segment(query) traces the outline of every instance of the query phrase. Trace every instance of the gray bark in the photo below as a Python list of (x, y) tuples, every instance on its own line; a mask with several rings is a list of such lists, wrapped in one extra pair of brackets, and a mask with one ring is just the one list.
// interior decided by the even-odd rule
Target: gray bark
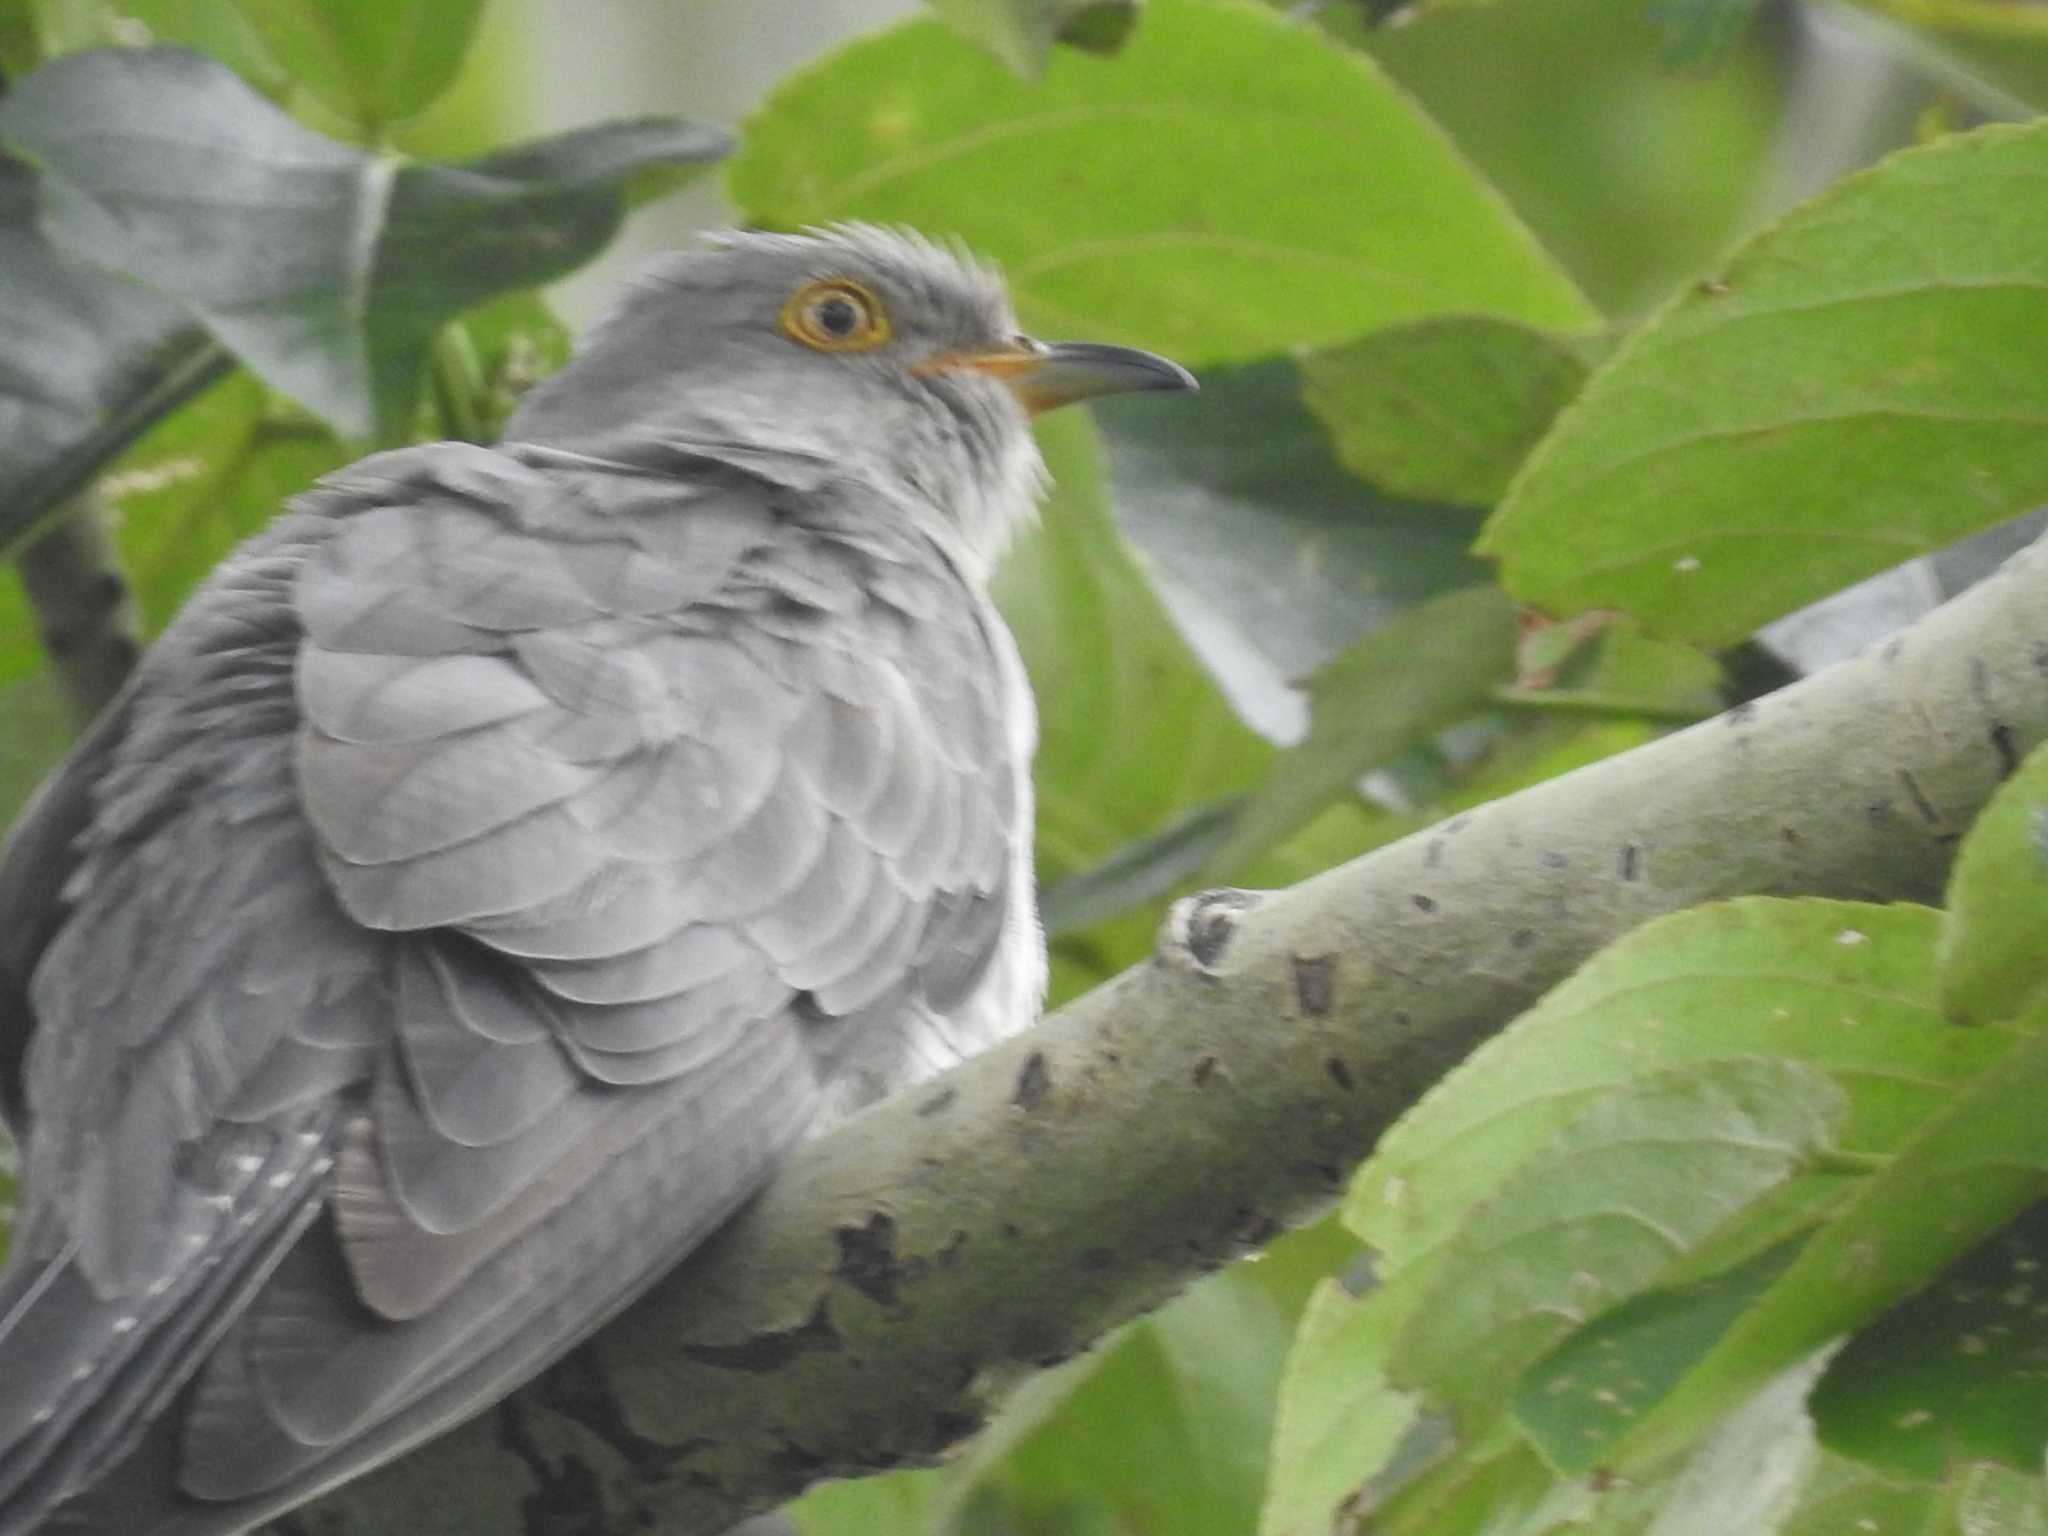
[(391, 1467), (328, 1496), (286, 1526), (306, 1533), (712, 1532), (826, 1477), (925, 1461), (978, 1426), (1009, 1387), (1328, 1202), (1384, 1128), (1464, 1054), (1603, 945), (1649, 918), (1714, 898), (1773, 891), (1883, 900), (1936, 898), (1957, 839), (2003, 777), (2048, 733), (2048, 552), (2037, 549), (1872, 653), (1657, 743), (1496, 802), (1279, 894), (1209, 893), (1175, 907), (1155, 957), (938, 1082), (889, 1102), (807, 1147), (744, 1215), (629, 1314), (505, 1404)]

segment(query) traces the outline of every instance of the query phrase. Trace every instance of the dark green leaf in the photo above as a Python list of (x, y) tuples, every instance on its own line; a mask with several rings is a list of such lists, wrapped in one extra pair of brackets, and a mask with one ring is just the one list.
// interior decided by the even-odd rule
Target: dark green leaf
[(1515, 1392), (1515, 1415), (1550, 1462), (1566, 1476), (1583, 1477), (1602, 1462), (1605, 1452), (1635, 1418), (1667, 1393), (1790, 1264), (1804, 1238), (1770, 1248), (1734, 1268), (1687, 1287), (1642, 1293), (1568, 1336), (1557, 1350), (1522, 1376)]
[(2048, 124), (1984, 129), (1903, 153), (1825, 193), (1740, 251), (1722, 272), (1642, 328), (1592, 379), (1531, 458), (1481, 539), (1517, 597), (1554, 614), (1617, 607), (1669, 636), (1720, 647), (1808, 601), (2048, 500), (2048, 457), (2040, 453), (2041, 421), (2048, 413), (2048, 352), (2034, 343), (2048, 331), (2048, 246), (2040, 238), (2033, 200), (2048, 171)]
[(1426, 741), (1448, 726), (1479, 709), (1513, 672), (1514, 606), (1494, 587), (1473, 587), (1441, 596), (1408, 610), (1368, 636), (1310, 679), (1312, 717), (1308, 737), (1298, 746), (1281, 755), (1248, 800), (1211, 868), (1226, 873), (1305, 823), (1367, 771)]
[(621, 184), (649, 167), (691, 165), (717, 158), (729, 147), (721, 133), (686, 122), (611, 125), (503, 153), (469, 168), (408, 164), (326, 140), (291, 121), (220, 66), (179, 49), (77, 53), (44, 66), (0, 102), (0, 138), (41, 170), (42, 230), (60, 247), (132, 276), (185, 305), (257, 373), (351, 435), (403, 435), (426, 348), (441, 322), (499, 291), (534, 284), (572, 269), (608, 242), (623, 214)]
[(967, 37), (984, 46), (1018, 75), (1035, 76), (1042, 70), (1056, 41), (1097, 53), (1114, 53), (1126, 42), (1139, 17), (1142, 0), (927, 0), (928, 5)]
[(1862, 1330), (1831, 1363), (1812, 1398), (1823, 1441), (1833, 1449), (1893, 1473), (1931, 1481), (1971, 1461), (1994, 1461), (2038, 1475), (2048, 1443), (2048, 1209), (2038, 1208), (1945, 1272), (1931, 1287)]
[(1516, 469), (1583, 382), (1589, 367), (1580, 347), (1526, 326), (1481, 317), (1452, 316), (1379, 332), (1354, 342), (1308, 354), (1302, 359), (1306, 401), (1329, 429), (1339, 455), (1349, 469), (1394, 495), (1487, 508), (1499, 500)]
[(1039, 432), (1056, 484), (1038, 528), (1022, 537), (997, 576), (995, 591), (1020, 645), (1040, 706), (1040, 745), (1036, 761), (1040, 875), (1050, 883), (1087, 867), (1192, 808), (1244, 789), (1270, 757), (1270, 749), (1238, 721), (1183, 642), (1132, 561), (1108, 511), (1099, 442), (1085, 414), (1046, 417)]
[(434, 100), (452, 81), (471, 40), (484, 0), (233, 0), (274, 59), (300, 85), (371, 135), (389, 124), (413, 116)]
[(1663, 33), (1665, 63), (1673, 69), (1709, 69), (1724, 63), (1732, 49), (1756, 16), (1762, 0), (1653, 0), (1651, 16)]
[(1174, 820), (1166, 828), (1127, 844), (1090, 868), (1055, 882), (1041, 893), (1040, 915), (1048, 935), (1054, 937), (1092, 925), (1160, 897), (1197, 872), (1219, 848), (1233, 825), (1240, 802), (1234, 799), (1202, 806)]
[(935, 22), (915, 22), (852, 45), (785, 83), (753, 118), (729, 178), (733, 199), (754, 221), (787, 228), (855, 217), (956, 232), (1003, 263), (1026, 323), (1045, 332), (1150, 346), (1193, 366), (1245, 360), (1450, 310), (1495, 314), (1569, 330), (1595, 321), (1589, 306), (1438, 131), (1370, 62), (1241, 0), (1153, 0), (1147, 23), (1114, 60), (1059, 49), (1037, 83), (1021, 82)]
[(175, 303), (52, 247), (36, 233), (34, 181), (24, 167), (0, 158), (0, 270), (6, 273), (6, 292), (0, 300), (0, 439), (8, 448), (0, 463), (0, 552), (12, 552), (52, 508), (82, 488), (99, 469), (153, 421), (220, 375), (228, 362)]
[(1297, 739), (1305, 727), (1305, 708), (1289, 684), (1326, 664), (1359, 638), (1426, 597), (1486, 580), (1488, 572), (1466, 552), (1480, 520), (1464, 510), (1392, 501), (1367, 488), (1337, 464), (1326, 434), (1302, 403), (1299, 372), (1291, 362), (1278, 360), (1204, 373), (1200, 394), (1174, 400), (1169, 410), (1141, 400), (1104, 403), (1096, 412), (1102, 421), (1118, 518), (1183, 632), (1189, 635), (1244, 717), (1275, 739)]

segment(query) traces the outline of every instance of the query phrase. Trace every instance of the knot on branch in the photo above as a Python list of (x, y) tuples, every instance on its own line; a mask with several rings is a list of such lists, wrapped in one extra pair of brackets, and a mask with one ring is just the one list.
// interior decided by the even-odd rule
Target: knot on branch
[(1263, 901), (1266, 893), (1232, 888), (1220, 888), (1184, 898), (1171, 905), (1162, 923), (1156, 945), (1156, 956), (1165, 964), (1209, 977), (1220, 973), (1222, 959), (1244, 915)]

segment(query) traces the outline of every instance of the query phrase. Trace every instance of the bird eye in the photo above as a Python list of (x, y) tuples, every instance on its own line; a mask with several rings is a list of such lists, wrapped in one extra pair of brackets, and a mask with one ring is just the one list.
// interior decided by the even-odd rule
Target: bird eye
[(871, 349), (891, 336), (887, 316), (875, 295), (862, 285), (848, 278), (829, 278), (808, 282), (794, 293), (782, 310), (781, 323), (786, 333), (799, 342), (821, 351), (850, 351)]

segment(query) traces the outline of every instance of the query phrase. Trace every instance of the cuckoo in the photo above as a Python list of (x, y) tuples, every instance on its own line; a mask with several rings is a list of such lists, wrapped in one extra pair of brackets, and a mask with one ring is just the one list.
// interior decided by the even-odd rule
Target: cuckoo
[(739, 234), (654, 265), (564, 370), (531, 391), (496, 448), (441, 442), (372, 455), (301, 496), (202, 585), (15, 827), (0, 859), (0, 1106), (22, 1154), (23, 1197), (0, 1294), (0, 1535), (196, 1536), (241, 1530), (412, 1446), (512, 1389), (615, 1314), (750, 1197), (800, 1140), (1032, 1020), (1046, 979), (1030, 841), (1034, 702), (987, 578), (1042, 489), (1030, 417), (1084, 397), (1192, 385), (1176, 365), (1128, 348), (1029, 339), (995, 276), (950, 250), (897, 231), (844, 226), (807, 235)]

